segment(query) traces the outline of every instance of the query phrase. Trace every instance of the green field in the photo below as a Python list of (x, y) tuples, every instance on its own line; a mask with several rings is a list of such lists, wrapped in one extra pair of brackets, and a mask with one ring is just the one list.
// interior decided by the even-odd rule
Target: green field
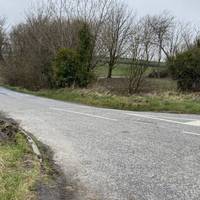
[[(128, 76), (130, 65), (128, 64), (117, 64), (113, 70), (113, 74), (112, 72), (113, 77), (124, 77)], [(98, 78), (99, 77), (107, 77), (108, 71), (108, 65), (105, 65), (101, 66), (97, 66), (94, 71)], [(148, 67), (145, 73), (148, 77), (148, 73), (149, 75), (153, 70), (162, 71), (166, 69), (165, 67)]]
[[(128, 74), (129, 69), (129, 65), (123, 64), (118, 64), (113, 70), (113, 76), (127, 76)], [(98, 66), (95, 70), (95, 74), (99, 77), (107, 77), (108, 70), (108, 66), (106, 65), (104, 66)]]

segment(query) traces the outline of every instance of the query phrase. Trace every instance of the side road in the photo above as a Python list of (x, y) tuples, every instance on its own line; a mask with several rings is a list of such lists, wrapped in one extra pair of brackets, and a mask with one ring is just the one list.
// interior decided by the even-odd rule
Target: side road
[(158, 200), (162, 199), (169, 200), (173, 199), (182, 200), (191, 200), (200, 199), (200, 150), (199, 146), (200, 142), (200, 115), (185, 115), (158, 113), (134, 112), (97, 108), (58, 101), (43, 98), (15, 92), (0, 87), (0, 109), (19, 122), (24, 129), (34, 134), (37, 139), (51, 147), (54, 153), (54, 160), (64, 171), (69, 185), (68, 189), (74, 193), (74, 198), (79, 199), (132, 200)]

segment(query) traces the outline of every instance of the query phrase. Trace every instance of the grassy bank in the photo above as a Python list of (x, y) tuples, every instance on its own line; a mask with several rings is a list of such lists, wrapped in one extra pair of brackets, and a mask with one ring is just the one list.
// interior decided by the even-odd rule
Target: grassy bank
[(42, 154), (43, 160), (42, 164), (33, 152), (31, 146), (28, 144), (27, 139), (19, 130), (17, 124), (11, 120), (3, 118), (0, 113), (0, 200), (34, 200), (38, 199), (42, 200), (49, 199), (50, 195), (53, 200), (64, 194), (64, 176), (54, 168), (54, 166), (50, 160), (51, 158), (49, 153), (47, 149), (41, 144), (39, 144)]
[(200, 94), (196, 93), (188, 93), (168, 92), (164, 92), (152, 94), (145, 94), (129, 96), (118, 96), (103, 92), (97, 92), (93, 90), (68, 89), (48, 90), (43, 90), (36, 92), (32, 92), (24, 89), (18, 88), (10, 88), (17, 91), (31, 94), (44, 97), (65, 101), (79, 103), (94, 106), (108, 108), (128, 110), (137, 111), (147, 111), (166, 112), (181, 113), (196, 114), (200, 114)]
[(3, 143), (5, 144), (0, 144), (0, 200), (11, 200), (15, 199), (18, 200), (22, 200), (33, 199), (37, 197), (34, 191), (31, 191), (31, 189), (40, 177), (40, 163), (36, 157), (32, 154), (31, 150), (26, 141), (24, 137), (18, 132), (15, 137), (15, 141), (9, 142)]

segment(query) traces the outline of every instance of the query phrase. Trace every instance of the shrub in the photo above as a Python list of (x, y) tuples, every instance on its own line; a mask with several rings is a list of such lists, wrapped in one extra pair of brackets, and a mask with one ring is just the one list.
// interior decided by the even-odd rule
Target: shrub
[(87, 70), (86, 66), (81, 63), (80, 60), (80, 55), (74, 50), (70, 49), (66, 49), (64, 48), (59, 51), (55, 59), (53, 68), (54, 70), (54, 74), (56, 85), (56, 86), (61, 87), (70, 87), (72, 86), (85, 87), (91, 82), (94, 77), (92, 72), (87, 71)]
[(85, 22), (81, 22), (83, 23), (79, 32), (78, 37), (79, 42), (78, 49), (77, 49), (82, 67), (86, 67), (87, 71), (89, 71), (91, 70), (91, 66), (93, 50), (93, 36), (90, 29), (89, 25)]
[(177, 79), (178, 81), (178, 88), (184, 91), (189, 90), (196, 90), (194, 91), (200, 90), (200, 48), (196, 47), (183, 53), (177, 55), (176, 58), (172, 59), (170, 62), (170, 70), (173, 78)]
[(77, 77), (76, 84), (80, 87), (87, 87), (89, 83), (90, 83), (95, 79), (95, 75), (91, 72), (86, 70), (85, 68), (80, 65), (80, 67), (77, 73)]
[(91, 70), (92, 54), (93, 48), (92, 44), (93, 38), (90, 28), (88, 24), (84, 22), (80, 22), (81, 26), (80, 30), (78, 34), (78, 41), (79, 43), (76, 51), (71, 49), (61, 49), (58, 53), (56, 57), (54, 65), (54, 69), (55, 79), (57, 84), (56, 85), (60, 87), (70, 86), (74, 85), (81, 87), (85, 87), (91, 82), (94, 77), (94, 76)]
[(60, 50), (59, 51), (55, 59), (53, 67), (56, 84), (59, 87), (63, 87), (67, 86), (69, 87), (76, 83), (77, 76), (77, 72), (79, 68), (79, 57), (75, 50), (65, 48)]
[(79, 32), (78, 37), (79, 43), (77, 51), (79, 55), (79, 62), (80, 64), (77, 76), (78, 77), (77, 82), (78, 86), (81, 87), (85, 87), (94, 79), (94, 75), (91, 70), (92, 66), (93, 46), (93, 37), (89, 24), (85, 22), (82, 22), (82, 25)]

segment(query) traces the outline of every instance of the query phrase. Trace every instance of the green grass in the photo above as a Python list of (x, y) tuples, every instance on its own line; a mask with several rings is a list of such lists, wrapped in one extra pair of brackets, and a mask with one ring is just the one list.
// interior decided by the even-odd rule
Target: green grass
[[(117, 64), (113, 70), (112, 75), (114, 77), (118, 76), (123, 77), (127, 76), (129, 72), (129, 69), (130, 65), (128, 64)], [(97, 77), (107, 77), (108, 71), (108, 66), (106, 65), (102, 65), (104, 66), (99, 66), (95, 68), (95, 71), (94, 71)], [(159, 68), (158, 66), (157, 68), (153, 67), (149, 67), (146, 71), (146, 75), (150, 74), (153, 70), (162, 71), (166, 69), (162, 67)]]
[[(18, 133), (15, 138), (16, 142), (8, 142), (4, 144), (0, 143), (0, 200), (21, 200), (34, 199), (35, 195), (33, 191), (31, 191), (31, 187), (33, 187), (35, 183), (39, 178), (40, 174), (40, 164), (38, 160), (32, 153), (31, 149), (28, 145), (26, 140), (22, 134)], [(26, 166), (28, 163), (29, 167)]]
[(164, 112), (183, 113), (187, 113), (200, 114), (200, 95), (196, 93), (190, 93), (192, 94), (187, 93), (169, 92), (164, 92), (152, 94), (148, 94), (128, 96), (119, 96), (106, 93), (100, 93), (92, 90), (70, 89), (47, 90), (43, 90), (36, 92), (32, 92), (24, 89), (16, 88), (11, 88), (18, 91), (27, 93), (39, 96), (65, 101), (79, 103), (94, 106), (108, 108), (127, 110), (138, 111), (149, 111)]
[[(48, 198), (48, 194), (55, 195), (57, 191), (56, 188), (61, 186), (57, 182), (57, 177), (61, 176), (61, 172), (58, 172), (53, 163), (51, 159), (52, 152), (46, 147), (44, 145), (37, 141), (37, 145), (39, 148), (42, 155), (42, 164), (34, 153), (31, 147), (28, 143), (27, 139), (24, 134), (19, 131), (13, 132), (17, 128), (5, 119), (5, 121), (1, 121), (0, 126), (0, 131), (10, 131), (13, 135), (9, 139), (4, 141), (0, 140), (0, 200), (34, 200), (38, 199), (38, 195), (40, 195), (41, 187), (49, 188), (46, 192)], [(0, 112), (0, 116), (4, 119), (4, 118)]]
[[(115, 76), (126, 76), (128, 75), (129, 65), (123, 64), (118, 64), (113, 70), (113, 71), (112, 75)], [(98, 66), (95, 70), (95, 74), (99, 77), (107, 77), (108, 72), (108, 68), (107, 65), (105, 66)]]

